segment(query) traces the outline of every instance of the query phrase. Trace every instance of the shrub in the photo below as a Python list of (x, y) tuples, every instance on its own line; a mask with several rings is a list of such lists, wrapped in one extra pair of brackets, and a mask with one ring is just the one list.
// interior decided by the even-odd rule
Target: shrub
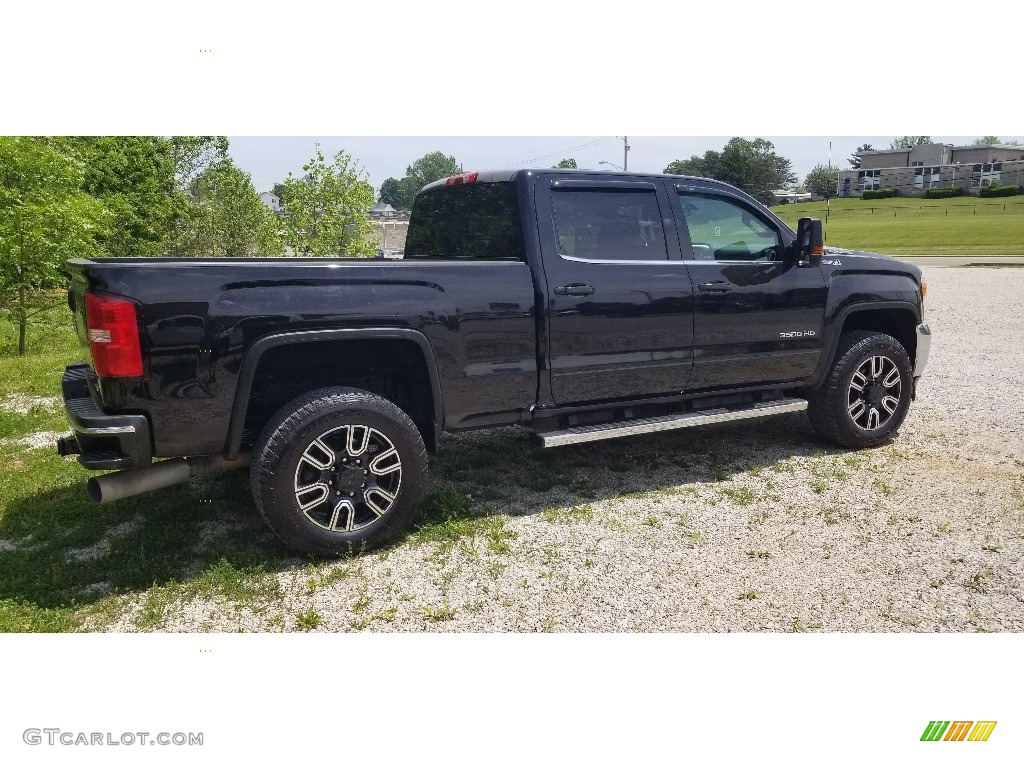
[(1005, 197), (1017, 195), (1021, 193), (1021, 188), (1015, 185), (991, 185), (993, 186), (982, 187), (979, 191), (979, 196), (987, 198), (996, 197)]
[(925, 190), (925, 197), (929, 199), (937, 199), (950, 198), (962, 195), (963, 193), (961, 189), (957, 187), (938, 187)]
[(897, 193), (896, 189), (888, 188), (882, 188), (884, 189), (870, 190), (864, 190), (862, 197), (866, 200), (883, 199), (895, 197)]

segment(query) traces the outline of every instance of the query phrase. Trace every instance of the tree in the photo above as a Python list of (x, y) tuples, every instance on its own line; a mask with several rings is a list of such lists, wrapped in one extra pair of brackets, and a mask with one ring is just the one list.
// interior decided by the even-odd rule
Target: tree
[(434, 151), (420, 158), (407, 167), (404, 181), (407, 191), (411, 191), (413, 197), (425, 186), (433, 182), (462, 172), (461, 166), (453, 156), (448, 156), (439, 151)]
[(174, 153), (172, 142), (164, 137), (146, 136), (94, 136), (90, 137), (72, 137), (56, 140), (85, 165), (82, 190), (101, 201), (109, 215), (109, 226), (105, 232), (97, 234), (97, 241), (106, 256), (148, 256), (161, 254), (175, 215), (180, 212), (180, 200), (176, 199)]
[(271, 191), (273, 195), (277, 197), (282, 208), (284, 207), (284, 195), (285, 189), (284, 184), (279, 182), (274, 184)]
[(380, 190), (380, 200), (391, 205), (396, 209), (407, 209), (411, 208), (412, 199), (409, 194), (408, 185), (397, 179), (390, 177), (382, 183)]
[(873, 147), (870, 143), (866, 143), (857, 147), (855, 153), (851, 155), (848, 161), (851, 167), (851, 168), (858, 169), (861, 165), (861, 159), (858, 153), (874, 151)]
[(187, 189), (192, 180), (205, 169), (228, 160), (229, 140), (223, 136), (175, 136), (170, 139), (172, 145), (175, 173), (182, 189)]
[(81, 191), (85, 173), (82, 163), (60, 148), (59, 143), (46, 139), (27, 137), (0, 137), (0, 306), (18, 327), (18, 344), (19, 356), (27, 352), (27, 326), (47, 297), (45, 291), (62, 283), (61, 268), (67, 258), (100, 255), (96, 236), (103, 226), (104, 208), (96, 199)]
[(173, 244), (175, 256), (237, 257), (265, 255), (280, 255), (283, 251), (279, 220), (262, 202), (252, 183), (250, 176), (227, 160), (205, 168), (190, 182), (188, 192), (189, 206), (179, 221)]
[(838, 168), (818, 164), (805, 177), (804, 185), (810, 193), (826, 198), (836, 197), (839, 181), (839, 172)]
[(721, 153), (709, 149), (703, 156), (693, 155), (687, 160), (675, 160), (664, 169), (664, 173), (672, 174), (714, 178), (721, 158)]
[(990, 136), (992, 135), (976, 138), (973, 143), (974, 146), (996, 145), (1001, 143), (999, 136)]
[(376, 243), (372, 238), (375, 231), (367, 213), (375, 201), (373, 189), (366, 180), (366, 173), (343, 150), (337, 153), (330, 164), (326, 162), (317, 144), (316, 156), (303, 166), (304, 176), (298, 179), (290, 174), (284, 182), (284, 195), (288, 202), (289, 216), (284, 219), (286, 244), (298, 255), (323, 256), (331, 255), (352, 256), (370, 256), (376, 252)]
[(567, 158), (562, 160), (556, 165), (552, 168), (563, 169), (574, 169), (578, 168), (577, 164), (574, 158)]
[(911, 149), (914, 147), (932, 143), (932, 137), (928, 136), (902, 136), (896, 138), (890, 142), (890, 149)]
[(749, 140), (735, 136), (725, 146), (721, 152), (707, 151), (703, 157), (695, 155), (684, 161), (677, 160), (665, 167), (665, 172), (713, 178), (736, 186), (766, 204), (771, 203), (773, 190), (785, 187), (796, 182), (798, 178), (793, 174), (791, 161), (777, 154), (771, 141), (760, 138)]

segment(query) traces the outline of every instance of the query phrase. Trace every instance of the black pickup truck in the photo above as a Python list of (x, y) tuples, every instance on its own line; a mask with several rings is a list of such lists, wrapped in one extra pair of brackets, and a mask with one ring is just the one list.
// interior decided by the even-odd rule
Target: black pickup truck
[(383, 544), (401, 533), (422, 498), (427, 461), (442, 432), (522, 424), (546, 447), (807, 410), (815, 432), (830, 441), (856, 449), (890, 441), (905, 417), (927, 360), (931, 336), (923, 318), (926, 287), (919, 269), (889, 257), (823, 248), (821, 221), (803, 218), (796, 233), (747, 194), (723, 183), (691, 177), (546, 169), (461, 174), (427, 186), (416, 196), (403, 259), (212, 259), (138, 258), (69, 261), (69, 300), (87, 362), (67, 367), (62, 390), (73, 435), (60, 439), (57, 450), (92, 470), (120, 470), (89, 479), (89, 493), (101, 502), (184, 481), (198, 473), (249, 464), (254, 503), (276, 533), (296, 550), (324, 554)]

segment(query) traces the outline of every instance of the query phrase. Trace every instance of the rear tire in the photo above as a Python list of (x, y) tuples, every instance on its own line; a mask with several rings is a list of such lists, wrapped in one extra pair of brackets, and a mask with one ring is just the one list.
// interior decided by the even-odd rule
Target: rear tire
[(309, 554), (336, 556), (377, 548), (397, 538), (403, 532), (424, 494), (427, 460), (423, 439), (410, 417), (390, 401), (362, 389), (328, 388), (312, 391), (287, 403), (270, 419), (255, 444), (249, 480), (255, 505), (270, 527), (290, 549)]
[(908, 412), (912, 393), (912, 369), (908, 354), (898, 340), (884, 333), (856, 330), (846, 332), (841, 335), (832, 367), (823, 385), (809, 397), (808, 415), (814, 431), (824, 439), (842, 446), (856, 449), (873, 447), (890, 442), (896, 435)]

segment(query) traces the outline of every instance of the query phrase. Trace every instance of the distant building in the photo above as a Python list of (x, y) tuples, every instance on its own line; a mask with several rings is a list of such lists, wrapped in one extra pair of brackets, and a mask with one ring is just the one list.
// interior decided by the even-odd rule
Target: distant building
[(261, 201), (276, 213), (281, 213), (282, 210), (280, 198), (271, 192), (263, 192), (260, 196)]
[(813, 200), (812, 193), (802, 192), (804, 193), (787, 190), (773, 190), (771, 193), (774, 198), (773, 205), (803, 202), (808, 202)]
[(861, 162), (860, 168), (840, 171), (839, 196), (861, 196), (865, 190), (895, 188), (900, 196), (923, 196), (927, 189), (939, 187), (958, 187), (965, 193), (977, 193), (982, 187), (1003, 184), (1020, 185), (1024, 161), (1024, 146), (1006, 145), (976, 145), (958, 146), (935, 143), (905, 149), (875, 150), (856, 153)]
[(398, 213), (391, 205), (382, 201), (378, 201), (369, 211), (369, 215), (375, 219), (387, 219), (394, 218)]

